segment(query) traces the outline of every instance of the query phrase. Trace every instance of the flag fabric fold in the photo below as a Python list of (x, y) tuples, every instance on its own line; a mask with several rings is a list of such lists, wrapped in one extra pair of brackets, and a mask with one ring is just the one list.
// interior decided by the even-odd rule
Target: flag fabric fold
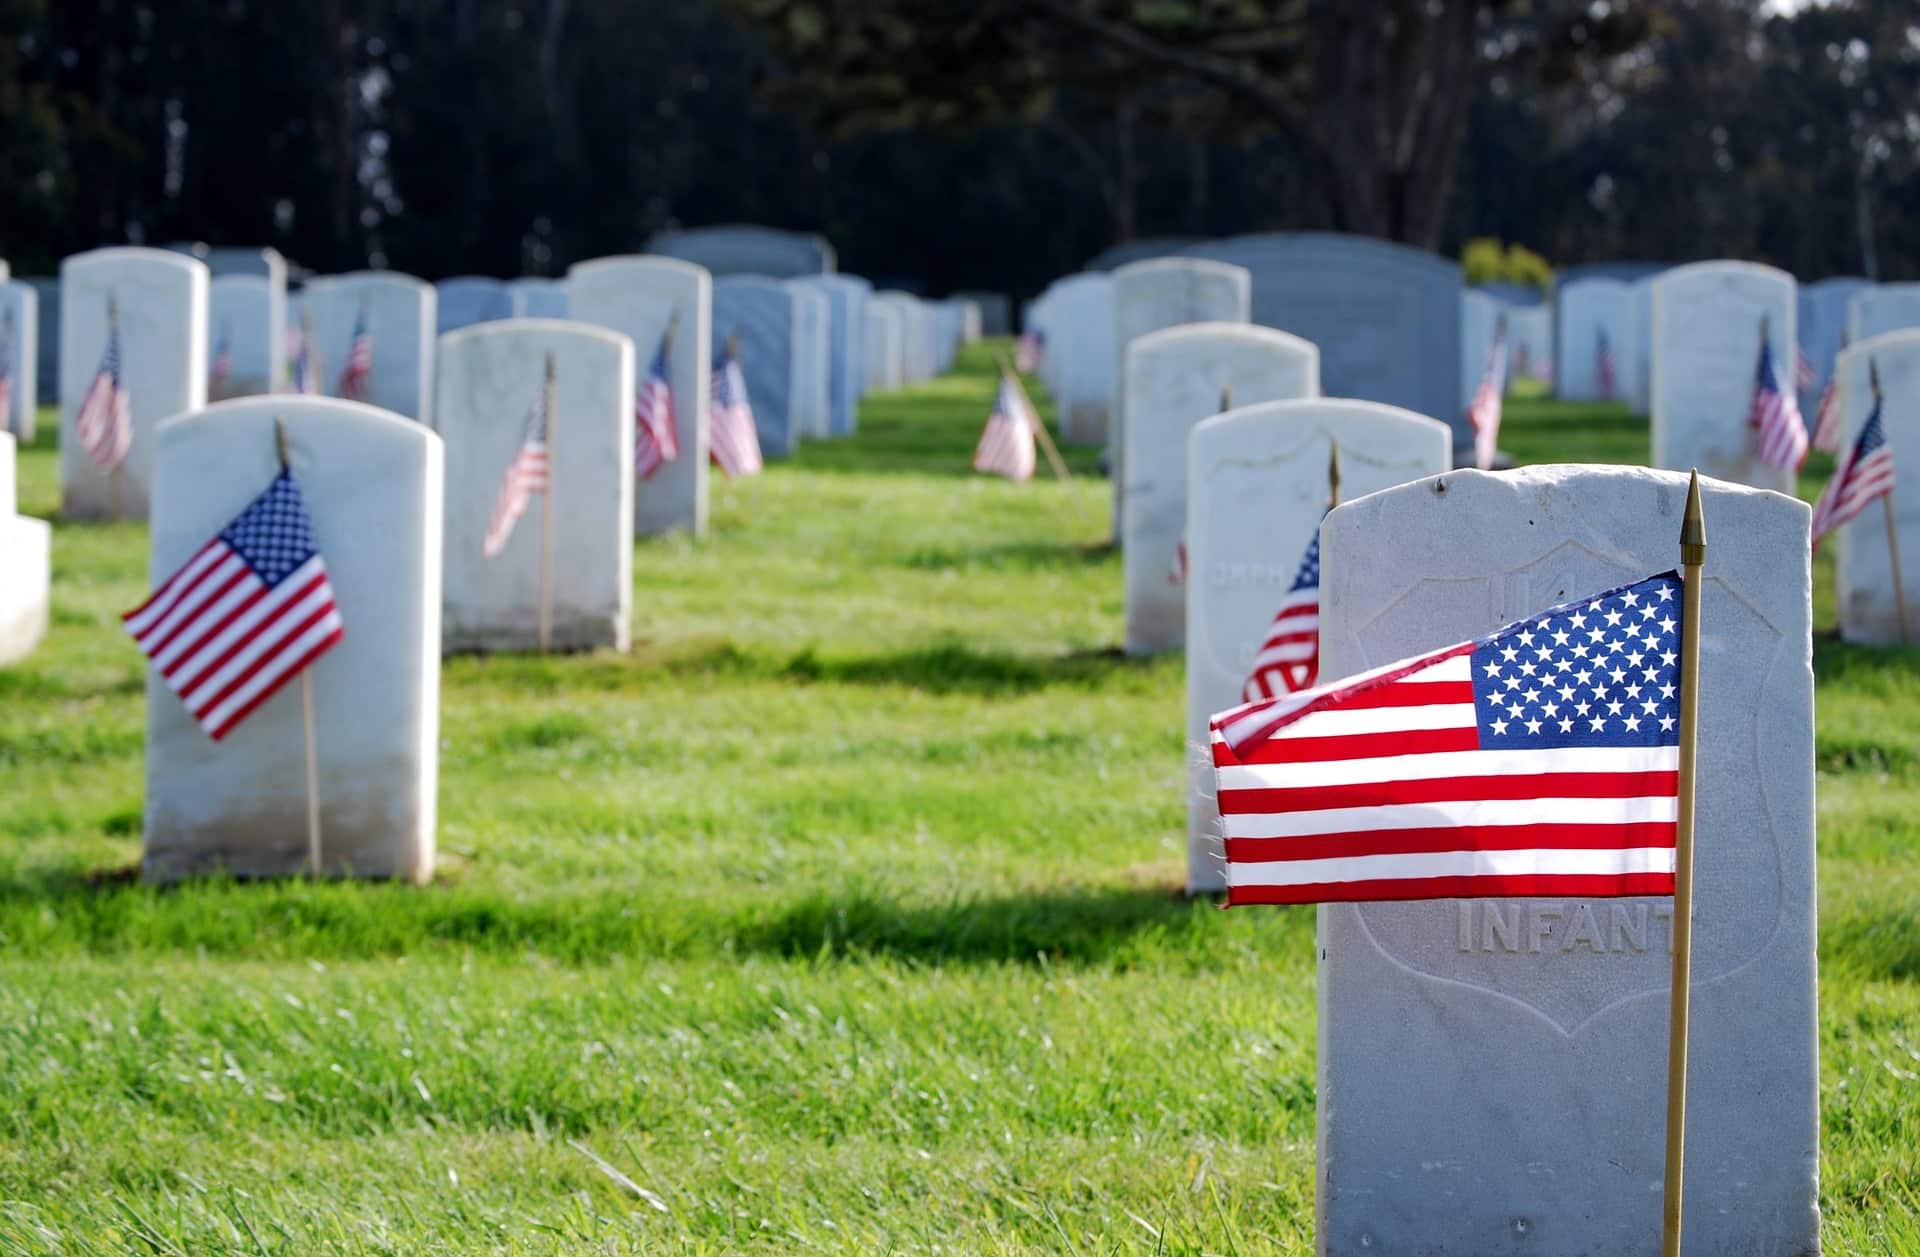
[(1838, 453), (1840, 434), (1840, 422), (1838, 398), (1838, 362), (1822, 390), (1817, 403), (1815, 427), (1812, 439), (1813, 448), (1832, 454)]
[(504, 550), (532, 495), (549, 491), (548, 421), (544, 388), (540, 397), (527, 414), (522, 439), (504, 473), (483, 543), (484, 557), (493, 558)]
[(93, 379), (76, 412), (76, 433), (87, 454), (101, 470), (112, 471), (123, 462), (131, 446), (132, 430), (129, 393), (122, 380), (122, 348), (118, 321), (111, 323), (101, 362)]
[(1763, 336), (1756, 373), (1755, 386), (1748, 421), (1759, 433), (1759, 458), (1772, 466), (1796, 471), (1804, 461), (1808, 451), (1808, 436), (1794, 394), (1780, 388), (1774, 368), (1770, 346)]
[(1812, 546), (1816, 549), (1823, 537), (1858, 517), (1872, 502), (1891, 493), (1895, 483), (1894, 453), (1886, 439), (1882, 415), (1883, 400), (1877, 400), (1853, 445), (1842, 458), (1814, 506), (1812, 518)]
[(1018, 483), (1031, 479), (1036, 467), (1036, 443), (1033, 424), (1037, 422), (1012, 376), (1003, 372), (994, 404), (976, 448), (972, 466), (975, 471), (1001, 475)]
[(1577, 896), (1672, 895), (1677, 814), (1681, 580), (1669, 571), (1508, 625), (1487, 636), (1402, 660), (1299, 693), (1250, 703), (1213, 717), (1211, 742), (1232, 904), (1544, 895)]
[(764, 465), (744, 373), (736, 357), (730, 351), (714, 369), (711, 383), (710, 460), (730, 479), (760, 473)]
[(323, 558), (318, 552), (300, 491), (289, 470), (283, 468), (266, 490), (158, 587), (145, 603), (122, 616), (126, 628), (165, 682), (209, 735), (216, 741), (343, 638), (344, 627)]
[(1475, 435), (1475, 465), (1482, 470), (1492, 469), (1501, 422), (1507, 363), (1507, 346), (1504, 331), (1498, 333), (1489, 351), (1482, 379), (1469, 408), (1469, 416)]
[(1311, 689), (1317, 682), (1319, 654), (1319, 527), (1317, 523), (1291, 585), (1258, 652), (1243, 690), (1243, 699), (1250, 702)]
[(645, 378), (640, 385), (636, 402), (635, 469), (637, 479), (645, 481), (666, 462), (679, 456), (675, 408), (669, 377), (668, 360), (670, 337), (669, 333), (663, 335)]

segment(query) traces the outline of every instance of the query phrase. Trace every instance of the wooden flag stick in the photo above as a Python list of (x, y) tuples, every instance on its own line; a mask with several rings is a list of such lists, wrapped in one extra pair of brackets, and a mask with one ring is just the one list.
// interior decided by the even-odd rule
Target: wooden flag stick
[(996, 363), (1004, 378), (1009, 379), (1025, 404), (1033, 420), (1033, 426), (1051, 467), (1058, 480), (1067, 481), (1071, 479), (1071, 475), (1057, 449), (1045, 424), (1027, 394), (1017, 374), (1011, 371), (1003, 354), (996, 350), (994, 356)]
[(546, 466), (546, 484), (542, 494), (542, 507), (538, 643), (541, 653), (547, 653), (551, 646), (554, 527), (553, 523), (555, 487), (554, 401), (556, 368), (554, 355), (550, 351), (546, 357), (542, 404)]
[[(320, 879), (323, 869), (323, 852), (321, 831), (312, 669), (310, 664), (300, 674), (305, 768), (308, 869), (311, 878)], [(282, 420), (276, 416), (274, 423), (276, 449), (281, 469), (284, 473), (290, 469), (287, 434)]]
[(1680, 1257), (1688, 1049), (1691, 942), (1702, 589), (1706, 536), (1697, 468), (1691, 478), (1681, 533), (1683, 594), (1678, 781), (1668, 1075), (1662, 1257)]
[(1329, 509), (1340, 504), (1341, 473), (1340, 458), (1340, 448), (1337, 438), (1330, 441), (1330, 452), (1329, 471), (1330, 493)]
[[(1888, 545), (1892, 580), (1898, 618), (1901, 645), (1905, 645), (1912, 639), (1899, 553), (1896, 517), (1892, 501), (1892, 489), (1881, 496)], [(1870, 357), (1869, 362), (1870, 381), (1874, 406), (1877, 410), (1883, 403), (1883, 394), (1876, 360)]]

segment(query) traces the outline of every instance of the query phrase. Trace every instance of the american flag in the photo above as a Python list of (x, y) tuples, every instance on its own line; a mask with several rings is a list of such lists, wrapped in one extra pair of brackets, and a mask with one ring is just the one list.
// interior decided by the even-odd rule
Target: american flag
[(320, 380), (323, 374), (318, 355), (318, 347), (309, 329), (294, 328), (288, 330), (288, 355), (291, 365), (291, 388), (293, 393), (301, 395), (319, 395), (321, 391)]
[(1254, 661), (1243, 691), (1243, 700), (1251, 702), (1307, 690), (1316, 685), (1319, 659), (1319, 534), (1317, 524), (1292, 583)]
[(1817, 373), (1813, 363), (1803, 347), (1796, 342), (1795, 353), (1795, 368), (1796, 390), (1802, 392), (1811, 390), (1817, 379)]
[(1500, 330), (1490, 348), (1482, 380), (1469, 408), (1469, 417), (1474, 429), (1476, 466), (1482, 469), (1491, 469), (1497, 444), (1501, 420), (1507, 361), (1507, 347), (1504, 330)]
[(217, 392), (231, 378), (233, 362), (232, 357), (230, 328), (223, 324), (210, 370), (209, 383), (209, 393)]
[(1170, 564), (1167, 579), (1170, 584), (1183, 587), (1189, 579), (1189, 559), (1186, 539), (1183, 533), (1177, 544), (1175, 556)]
[(1212, 742), (1231, 904), (1547, 895), (1576, 897), (1673, 894), (1678, 782), (1680, 578), (1670, 571), (1504, 627), (1485, 637), (1403, 660), (1294, 695), (1247, 704), (1213, 717)]
[(1845, 455), (1814, 506), (1812, 518), (1812, 543), (1815, 548), (1825, 535), (1857, 518), (1870, 503), (1891, 493), (1895, 483), (1894, 453), (1886, 439), (1882, 417), (1882, 401), (1877, 400), (1851, 450)]
[(117, 319), (110, 318), (107, 343), (97, 372), (76, 413), (76, 432), (87, 453), (101, 469), (111, 471), (124, 461), (132, 442), (132, 425), (129, 394), (122, 381), (121, 342)]
[(487, 558), (495, 557), (505, 548), (533, 493), (546, 493), (549, 489), (548, 424), (545, 390), (528, 413), (522, 439), (504, 474), (483, 543), (483, 552)]
[(1815, 428), (1812, 439), (1813, 448), (1829, 453), (1837, 453), (1840, 436), (1840, 420), (1838, 398), (1838, 362), (1822, 390), (1817, 404)]
[(1015, 343), (1015, 369), (1024, 374), (1029, 374), (1036, 370), (1044, 353), (1045, 339), (1044, 333), (1037, 329), (1029, 329), (1021, 334)]
[(1033, 422), (1026, 401), (1011, 376), (1003, 373), (995, 402), (977, 446), (972, 465), (975, 471), (999, 474), (1017, 482), (1029, 480), (1035, 472), (1036, 450)]
[(366, 310), (364, 304), (357, 315), (345, 365), (341, 373), (338, 384), (339, 397), (353, 400), (365, 400), (373, 364), (373, 352)]
[(763, 460), (743, 372), (736, 357), (729, 351), (714, 370), (711, 385), (711, 410), (709, 440), (711, 460), (729, 479), (759, 473), (763, 468)]
[(1605, 327), (1600, 327), (1597, 332), (1595, 367), (1598, 394), (1604, 400), (1611, 400), (1615, 397), (1617, 384), (1616, 377), (1617, 364)]
[(299, 489), (285, 467), (266, 490), (158, 588), (146, 602), (123, 616), (125, 627), (209, 736), (217, 741), (280, 688), (343, 638), (343, 624), (323, 560), (318, 552)]
[(1763, 336), (1749, 418), (1750, 425), (1759, 430), (1759, 456), (1762, 461), (1779, 468), (1798, 469), (1808, 453), (1808, 436), (1793, 393), (1781, 391), (1774, 370), (1770, 347)]
[(0, 325), (0, 431), (9, 431), (12, 419), (14, 318), (10, 309), (4, 321), (4, 325)]
[(641, 480), (648, 479), (664, 462), (677, 458), (679, 452), (674, 404), (668, 376), (668, 357), (671, 335), (669, 331), (662, 338), (647, 375), (639, 389), (636, 405), (636, 475)]

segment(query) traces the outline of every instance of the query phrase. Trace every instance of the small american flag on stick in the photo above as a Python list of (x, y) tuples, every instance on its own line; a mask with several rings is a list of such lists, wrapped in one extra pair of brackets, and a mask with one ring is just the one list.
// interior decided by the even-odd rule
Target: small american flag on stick
[(269, 487), (167, 580), (141, 606), (123, 615), (124, 625), (165, 681), (203, 728), (216, 741), (343, 638), (343, 624), (296, 480), (284, 465)]
[(1599, 327), (1597, 331), (1595, 369), (1598, 395), (1604, 400), (1613, 400), (1616, 394), (1617, 382), (1616, 378), (1617, 366), (1605, 327)]
[(1038, 368), (1044, 352), (1045, 342), (1044, 333), (1037, 329), (1029, 329), (1021, 334), (1015, 343), (1015, 369), (1023, 374), (1030, 374)]
[(679, 453), (674, 402), (668, 372), (668, 360), (675, 328), (671, 325), (663, 335), (645, 378), (639, 388), (636, 405), (636, 477), (641, 480), (649, 478), (665, 462), (677, 458)]
[(129, 394), (122, 381), (122, 349), (116, 302), (110, 298), (108, 305), (108, 339), (97, 372), (76, 412), (76, 433), (91, 459), (103, 470), (112, 471), (122, 464), (131, 446), (132, 428)]
[(369, 327), (369, 313), (364, 300), (357, 313), (346, 361), (338, 382), (339, 397), (351, 400), (366, 400), (373, 366), (373, 350)]
[(13, 363), (15, 328), (13, 312), (10, 308), (6, 313), (4, 323), (0, 325), (0, 431), (10, 431), (12, 417), (12, 401), (14, 374)]
[(1494, 342), (1490, 347), (1482, 379), (1469, 408), (1469, 416), (1475, 435), (1475, 450), (1476, 466), (1483, 470), (1492, 468), (1498, 440), (1506, 378), (1507, 348), (1504, 317), (1497, 325)]
[(721, 362), (714, 368), (711, 387), (710, 459), (729, 479), (756, 474), (763, 470), (763, 461), (745, 378), (737, 357), (736, 347), (730, 338)]
[(1279, 903), (1527, 895), (1604, 896), (1673, 894), (1678, 803), (1682, 581), (1671, 571), (1503, 627), (1488, 636), (1413, 657), (1290, 696), (1251, 703), (1213, 717), (1212, 743), (1229, 878), (1228, 904)]
[(231, 377), (233, 364), (230, 327), (223, 323), (209, 374), (209, 394), (219, 392)]
[(1759, 458), (1768, 464), (1785, 469), (1798, 469), (1805, 459), (1809, 448), (1808, 436), (1793, 393), (1780, 388), (1774, 369), (1765, 320), (1762, 321), (1761, 342), (1749, 423), (1759, 431)]
[[(1817, 402), (1816, 417), (1812, 439), (1812, 447), (1827, 453), (1838, 453), (1840, 434), (1840, 423), (1838, 389), (1839, 373), (1839, 361), (1837, 355)], [(1844, 336), (1841, 347), (1845, 348)]]
[(972, 465), (975, 471), (999, 474), (1018, 483), (1032, 478), (1036, 465), (1035, 418), (1010, 374), (1003, 371), (993, 408), (977, 445)]
[(1817, 370), (1803, 346), (1796, 343), (1795, 352), (1795, 382), (1797, 391), (1804, 392), (1811, 390), (1817, 380)]
[(1250, 702), (1311, 689), (1317, 680), (1319, 656), (1319, 533), (1317, 523), (1294, 579), (1257, 654), (1243, 689), (1243, 699)]
[(1884, 402), (1876, 388), (1874, 405), (1853, 446), (1843, 457), (1814, 507), (1812, 518), (1812, 545), (1816, 548), (1824, 536), (1857, 518), (1873, 501), (1891, 495), (1895, 484), (1894, 453), (1886, 438), (1882, 415)]
[(531, 495), (549, 491), (548, 427), (549, 423), (548, 392), (543, 386), (540, 398), (529, 409), (521, 441), (505, 471), (488, 527), (483, 540), (483, 552), (486, 558), (494, 558), (503, 551), (511, 537), (517, 522), (524, 513)]

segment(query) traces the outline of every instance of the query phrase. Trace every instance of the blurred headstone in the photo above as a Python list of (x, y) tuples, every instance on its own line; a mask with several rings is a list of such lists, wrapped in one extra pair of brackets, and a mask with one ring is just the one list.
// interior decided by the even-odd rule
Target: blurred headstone
[(752, 225), (738, 224), (659, 232), (650, 240), (647, 252), (688, 261), (704, 268), (715, 278), (746, 275), (785, 278), (832, 273), (837, 269), (834, 248), (821, 236)]
[(366, 271), (312, 279), (301, 291), (300, 306), (312, 318), (323, 376), (320, 383), (328, 393), (337, 393), (357, 330), (363, 324), (371, 346), (372, 364), (363, 401), (425, 423), (430, 423), (437, 299), (434, 287), (412, 276), (389, 271)]
[(713, 334), (718, 347), (737, 339), (740, 361), (763, 454), (770, 458), (792, 456), (801, 438), (805, 404), (800, 396), (802, 343), (796, 294), (779, 281), (750, 276), (715, 279), (712, 288)]
[(1652, 466), (1675, 470), (1697, 469), (1718, 479), (1792, 493), (1795, 473), (1760, 461), (1757, 430), (1749, 423), (1763, 328), (1768, 338), (1775, 376), (1781, 388), (1791, 393), (1795, 358), (1795, 282), (1786, 272), (1754, 263), (1713, 260), (1668, 270), (1653, 282)]

